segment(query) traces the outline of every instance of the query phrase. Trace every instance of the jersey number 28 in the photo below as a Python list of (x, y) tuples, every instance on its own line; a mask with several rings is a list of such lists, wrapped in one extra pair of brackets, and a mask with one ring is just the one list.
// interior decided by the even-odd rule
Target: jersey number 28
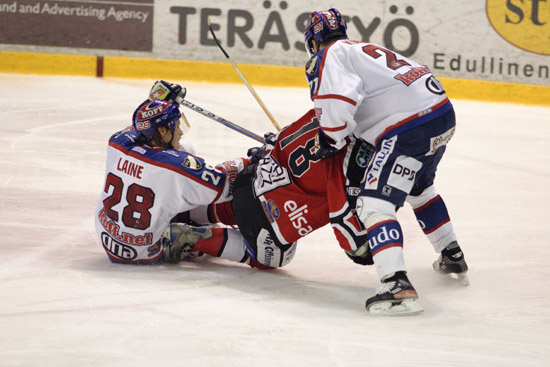
[[(151, 189), (134, 183), (128, 186), (126, 194), (126, 200), (128, 204), (122, 209), (122, 221), (126, 227), (144, 230), (150, 226), (151, 220), (151, 214), (149, 210), (154, 204), (155, 194)], [(122, 179), (110, 172), (107, 176), (104, 189), (104, 192), (108, 194), (111, 187), (113, 188), (111, 195), (103, 200), (106, 215), (114, 221), (119, 221), (119, 213), (112, 208), (121, 201), (124, 189), (124, 184)]]

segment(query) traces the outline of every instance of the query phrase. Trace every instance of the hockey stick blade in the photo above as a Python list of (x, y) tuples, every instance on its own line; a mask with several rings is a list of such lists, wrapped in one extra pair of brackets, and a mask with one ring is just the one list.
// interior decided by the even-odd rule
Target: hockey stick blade
[(250, 131), (211, 112), (186, 100), (181, 101), (181, 105), (186, 107), (225, 126), (238, 132), (259, 142), (263, 144), (265, 140), (260, 136)]
[(216, 36), (212, 26), (209, 18), (207, 18), (207, 22), (209, 30), (212, 35), (215, 42), (224, 55), (234, 68), (241, 79), (247, 87), (251, 93), (265, 113), (272, 123), (275, 128), (276, 128), (278, 132), (281, 128), (273, 116), (267, 108), (256, 92), (241, 72), (240, 70), (222, 46)]

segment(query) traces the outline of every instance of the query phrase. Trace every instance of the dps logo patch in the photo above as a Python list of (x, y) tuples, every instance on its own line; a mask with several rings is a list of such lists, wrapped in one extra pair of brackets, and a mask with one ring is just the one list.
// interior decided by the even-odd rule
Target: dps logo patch
[(487, 16), (492, 26), (498, 34), (511, 44), (521, 49), (538, 54), (546, 55), (550, 55), (550, 1), (544, 0), (532, 0), (528, 1), (516, 0), (487, 0), (486, 5)]

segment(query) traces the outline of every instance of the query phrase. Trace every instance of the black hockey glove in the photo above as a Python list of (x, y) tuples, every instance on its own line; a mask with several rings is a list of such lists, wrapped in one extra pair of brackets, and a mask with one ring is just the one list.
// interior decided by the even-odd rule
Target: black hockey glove
[(273, 150), (276, 142), (276, 134), (272, 133), (273, 132), (269, 132), (265, 134), (264, 135), (264, 147), (263, 145), (264, 151), (269, 151)]
[(368, 243), (365, 244), (354, 251), (345, 251), (346, 255), (354, 262), (361, 265), (372, 265), (374, 264), (373, 259), (371, 253), (369, 249)]
[(261, 159), (265, 157), (265, 148), (261, 147), (254, 147), (249, 149), (248, 148), (247, 155), (250, 160), (251, 164), (255, 164), (256, 163)]
[(167, 101), (172, 103), (181, 104), (185, 97), (186, 93), (186, 89), (177, 84), (173, 84), (162, 80), (155, 82), (149, 94), (149, 99), (153, 101), (154, 100), (162, 100)]
[(317, 134), (315, 138), (315, 147), (316, 149), (314, 153), (314, 157), (324, 159), (332, 156), (338, 153), (339, 150), (331, 146), (327, 136), (319, 129)]

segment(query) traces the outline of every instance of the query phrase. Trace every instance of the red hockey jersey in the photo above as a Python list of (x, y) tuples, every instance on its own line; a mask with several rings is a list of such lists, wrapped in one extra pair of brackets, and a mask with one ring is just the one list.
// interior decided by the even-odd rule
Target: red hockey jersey
[[(315, 137), (319, 127), (313, 108), (298, 120), (281, 130), (275, 137), (274, 145), (268, 145), (265, 157), (258, 162), (253, 186), (255, 195), (259, 199), (277, 237), (282, 243), (290, 243), (295, 241), (330, 222), (341, 247), (345, 250), (354, 250), (366, 241), (366, 233), (355, 214), (355, 204), (348, 201), (347, 192), (352, 197), (359, 189), (359, 182), (368, 163), (365, 158), (365, 144), (353, 139), (337, 154), (329, 158), (321, 159), (314, 156), (316, 142)], [(360, 177), (354, 184), (346, 177)], [(354, 169), (353, 175), (348, 169)]]

